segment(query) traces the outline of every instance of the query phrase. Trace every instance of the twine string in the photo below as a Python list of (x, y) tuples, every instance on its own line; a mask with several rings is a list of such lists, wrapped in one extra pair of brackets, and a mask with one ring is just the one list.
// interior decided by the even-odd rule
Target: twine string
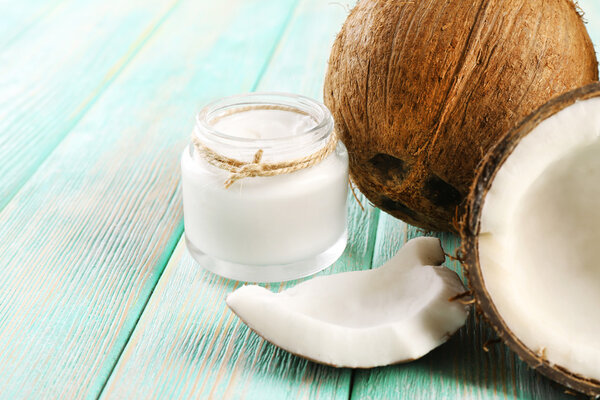
[[(306, 156), (299, 158), (281, 162), (266, 163), (262, 161), (264, 153), (263, 149), (259, 149), (255, 154), (251, 162), (247, 162), (225, 156), (207, 146), (193, 134), (192, 138), (192, 142), (197, 152), (210, 164), (231, 173), (229, 177), (224, 183), (225, 188), (231, 187), (236, 181), (250, 177), (263, 177), (287, 174), (310, 167), (319, 163), (329, 156), (337, 146), (338, 138), (335, 129), (331, 134), (327, 143), (317, 151)], [(278, 109), (289, 110), (289, 107), (268, 106), (268, 109)], [(260, 106), (249, 108), (252, 109), (263, 109), (266, 107)], [(240, 112), (239, 109), (234, 112)]]

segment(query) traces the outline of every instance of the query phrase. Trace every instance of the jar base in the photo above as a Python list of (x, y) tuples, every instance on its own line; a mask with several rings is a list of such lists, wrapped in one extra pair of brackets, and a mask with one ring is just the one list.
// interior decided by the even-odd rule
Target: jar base
[(309, 276), (317, 273), (325, 269), (334, 263), (341, 256), (345, 249), (347, 242), (347, 231), (330, 247), (319, 254), (303, 260), (287, 264), (265, 265), (250, 265), (235, 263), (212, 257), (197, 248), (185, 237), (186, 247), (194, 259), (205, 269), (213, 273), (226, 278), (240, 281), (253, 282), (279, 282), (297, 279)]

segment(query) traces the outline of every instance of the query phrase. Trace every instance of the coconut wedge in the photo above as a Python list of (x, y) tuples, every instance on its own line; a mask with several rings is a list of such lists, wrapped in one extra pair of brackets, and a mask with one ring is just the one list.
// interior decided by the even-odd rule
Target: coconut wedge
[(591, 395), (600, 396), (600, 260), (598, 253), (600, 242), (600, 84), (592, 84), (552, 100), (527, 118), (514, 130), (506, 135), (486, 157), (468, 200), (468, 212), (462, 228), (463, 250), (470, 284), (479, 307), (504, 341), (527, 363), (549, 377), (571, 388)]
[(466, 290), (455, 272), (441, 265), (445, 257), (438, 238), (423, 238), (412, 239), (390, 260), (378, 269), (349, 272), (314, 278), (279, 293), (274, 293), (260, 286), (244, 286), (229, 294), (226, 300), (228, 306), (250, 328), (271, 343), (299, 356), (321, 363), (338, 367), (367, 368), (410, 361), (421, 357), (447, 340), (450, 335), (464, 325), (469, 307), (450, 299)]

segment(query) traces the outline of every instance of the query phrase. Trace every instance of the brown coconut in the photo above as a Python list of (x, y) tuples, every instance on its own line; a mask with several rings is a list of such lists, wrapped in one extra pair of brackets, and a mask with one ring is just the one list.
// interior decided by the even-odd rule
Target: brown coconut
[(598, 79), (597, 61), (592, 44), (575, 4), (570, 0), (427, 0), (411, 1), (361, 0), (350, 13), (332, 48), (324, 89), (324, 99), (334, 116), (338, 133), (349, 151), (351, 178), (373, 204), (387, 212), (412, 224), (431, 230), (455, 230), (456, 207), (463, 202), (481, 159), (501, 135), (511, 129), (524, 117), (553, 97)]

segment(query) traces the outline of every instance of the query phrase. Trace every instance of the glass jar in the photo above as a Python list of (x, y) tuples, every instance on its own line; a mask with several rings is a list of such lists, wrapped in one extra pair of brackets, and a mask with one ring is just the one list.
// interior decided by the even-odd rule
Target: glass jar
[[(322, 104), (306, 97), (282, 93), (253, 93), (224, 98), (208, 105), (197, 116), (192, 142), (184, 151), (181, 160), (185, 237), (188, 250), (201, 266), (219, 275), (236, 280), (259, 282), (283, 281), (307, 276), (322, 270), (337, 260), (344, 250), (347, 240), (346, 204), (348, 184), (348, 155), (344, 145), (335, 138), (333, 119), (328, 109)], [(285, 165), (289, 167), (270, 170), (271, 166)]]

